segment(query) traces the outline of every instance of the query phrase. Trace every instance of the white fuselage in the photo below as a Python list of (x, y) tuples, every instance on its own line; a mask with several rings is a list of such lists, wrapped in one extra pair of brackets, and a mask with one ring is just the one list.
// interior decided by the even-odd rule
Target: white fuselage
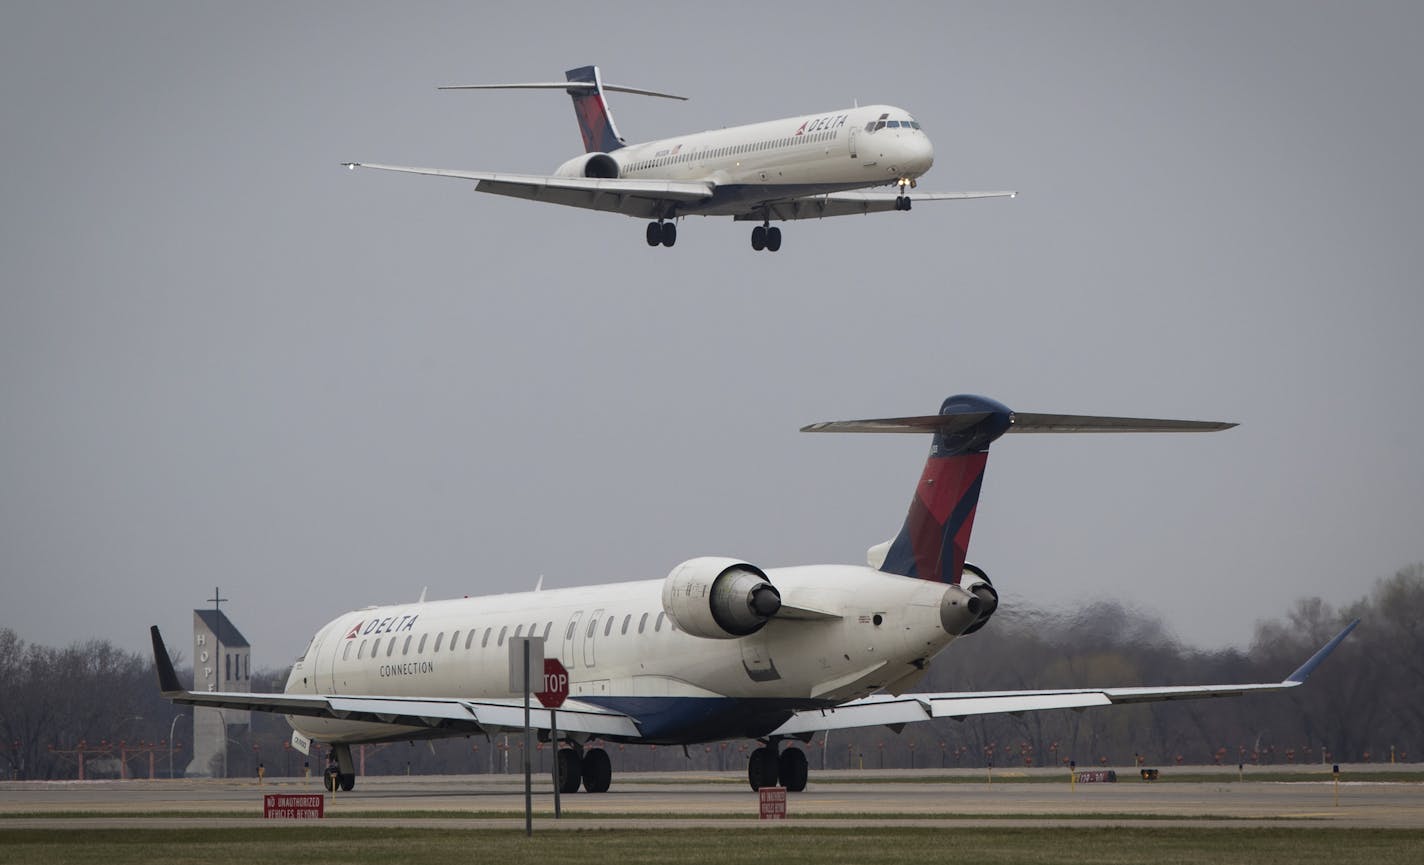
[[(750, 636), (726, 639), (700, 638), (675, 628), (662, 607), (663, 579), (369, 608), (344, 614), (322, 627), (290, 674), (286, 693), (479, 699), (514, 697), (509, 688), (510, 637), (532, 635), (546, 638), (546, 657), (559, 657), (570, 674), (570, 699), (652, 718), (643, 720), (646, 741), (696, 741), (754, 734), (758, 725), (750, 717), (783, 718), (795, 709), (829, 705), (864, 696), (912, 676), (954, 638), (941, 625), (940, 606), (948, 586), (854, 566), (804, 566), (765, 572), (788, 604), (829, 614), (819, 618), (774, 618)], [(303, 734), (328, 743), (392, 736), (389, 726), (292, 716), (288, 720)], [(733, 715), (743, 727), (724, 730), (712, 715)]]
[[(717, 191), (711, 202), (681, 208), (685, 212), (709, 215), (744, 212), (746, 203), (775, 198), (812, 195), (913, 181), (931, 168), (935, 154), (929, 137), (907, 111), (890, 105), (872, 105), (707, 131), (625, 146), (608, 154), (617, 163), (620, 178), (711, 182)], [(568, 162), (560, 173), (582, 160)]]

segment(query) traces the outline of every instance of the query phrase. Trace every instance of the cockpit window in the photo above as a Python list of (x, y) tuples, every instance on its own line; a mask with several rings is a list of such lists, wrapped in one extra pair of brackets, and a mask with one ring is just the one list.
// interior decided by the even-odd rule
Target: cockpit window
[(913, 128), (917, 130), (921, 129), (921, 126), (918, 121), (909, 121), (909, 125)]
[(899, 128), (901, 122), (894, 120), (890, 120), (885, 124), (890, 128)]

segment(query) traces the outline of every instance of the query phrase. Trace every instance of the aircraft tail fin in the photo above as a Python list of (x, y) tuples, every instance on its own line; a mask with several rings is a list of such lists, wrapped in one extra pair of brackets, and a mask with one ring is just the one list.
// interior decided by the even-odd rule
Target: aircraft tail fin
[[(1016, 413), (994, 400), (972, 394), (947, 397), (938, 415), (819, 423), (802, 428), (806, 432), (934, 433), (932, 446), (903, 526), (877, 566), (883, 572), (958, 585), (961, 581), (990, 445), (1004, 433), (1153, 432), (1197, 432), (1223, 430), (1236, 425), (1227, 423), (1070, 415)], [(881, 553), (873, 549), (872, 562)]]
[(566, 71), (568, 82), (593, 86), (569, 90), (574, 106), (586, 152), (610, 152), (624, 146), (624, 140), (618, 132), (611, 112), (607, 105), (600, 73), (597, 66), (586, 66)]

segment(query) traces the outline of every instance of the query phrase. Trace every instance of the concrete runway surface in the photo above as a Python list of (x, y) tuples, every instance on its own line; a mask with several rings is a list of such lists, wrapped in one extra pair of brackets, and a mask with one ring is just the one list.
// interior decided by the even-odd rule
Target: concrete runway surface
[[(1120, 782), (1068, 784), (1066, 770), (996, 771), (993, 784), (985, 771), (814, 771), (806, 792), (788, 795), (789, 821), (802, 825), (1181, 826), (1276, 826), (1424, 828), (1424, 784), (1416, 781), (1350, 781), (1352, 770), (1380, 772), (1387, 767), (1343, 767), (1338, 797), (1327, 767), (1292, 767), (1288, 770), (1310, 780), (1276, 781), (1238, 781), (1236, 770), (1202, 768), (1164, 769), (1162, 774), (1217, 772), (1221, 780), (1143, 783), (1132, 769), (1119, 770)], [(320, 793), (320, 780), (278, 778), (258, 785), (256, 779), (0, 782), (0, 825), (11, 827), (179, 827), (195, 825), (183, 812), (221, 812), (220, 825), (290, 825), (290, 821), (262, 820), (263, 793)], [(327, 796), (325, 824), (460, 827), (523, 827), (523, 775), (467, 775), (463, 776), (375, 776), (359, 778), (355, 791)], [(567, 794), (562, 797), (563, 820), (536, 816), (536, 828), (720, 826), (739, 818), (757, 823), (758, 800), (741, 773), (687, 772), (683, 773), (615, 773), (612, 790), (603, 795)], [(553, 798), (547, 777), (534, 776), (534, 811), (552, 814)], [(1052, 783), (1012, 783), (1027, 774), (1063, 779)], [(415, 812), (449, 812), (447, 816), (410, 815)]]

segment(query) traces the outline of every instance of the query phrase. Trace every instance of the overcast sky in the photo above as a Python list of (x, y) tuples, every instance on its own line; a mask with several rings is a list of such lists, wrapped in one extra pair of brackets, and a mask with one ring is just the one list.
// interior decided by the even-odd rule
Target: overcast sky
[[(151, 623), (187, 651), (192, 613), (219, 586), (260, 667), (284, 666), (332, 616), (363, 605), (489, 593), (661, 576), (692, 555), (738, 555), (763, 566), (856, 561), (900, 527), (929, 442), (921, 437), (801, 436), (810, 421), (934, 412), (949, 393), (986, 393), (1020, 410), (1237, 420), (1240, 428), (1207, 436), (1009, 437), (993, 449), (970, 552), (1012, 607), (1065, 607), (1109, 597), (1164, 617), (1181, 640), (1204, 647), (1248, 644), (1257, 619), (1277, 617), (1302, 595), (1346, 605), (1401, 566), (1424, 559), (1424, 402), (1421, 397), (1424, 7), (1411, 3), (863, 4), (816, 3), (676, 4), (6, 2), (0, 14), (0, 625), (49, 646), (97, 636), (144, 652)], [(1018, 200), (924, 203), (908, 213), (786, 223), (781, 253), (753, 253), (747, 223), (690, 217), (673, 249), (648, 249), (640, 220), (476, 194), (464, 182), (340, 169), (343, 159), (544, 174), (581, 149), (564, 94), (437, 92), (436, 85), (554, 79), (582, 64), (600, 64), (607, 82), (687, 94), (687, 103), (612, 94), (619, 129), (631, 141), (879, 101), (911, 110), (937, 147), (923, 190), (1019, 189)]]

